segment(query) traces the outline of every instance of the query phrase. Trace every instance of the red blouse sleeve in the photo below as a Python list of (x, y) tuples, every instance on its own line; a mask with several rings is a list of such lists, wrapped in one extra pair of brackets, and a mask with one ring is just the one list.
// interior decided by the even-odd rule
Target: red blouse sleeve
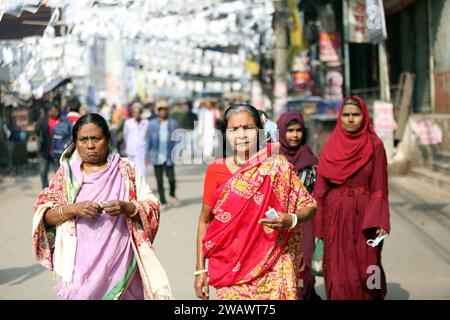
[(388, 184), (387, 161), (385, 150), (381, 141), (376, 141), (374, 144), (374, 155), (373, 162), (374, 166), (371, 183), (370, 198), (365, 215), (362, 227), (363, 231), (370, 228), (382, 228), (389, 232), (390, 230), (390, 215), (388, 199)]
[(203, 199), (203, 203), (207, 205), (211, 206), (211, 201), (217, 187), (215, 170), (215, 166), (214, 164), (210, 164), (207, 168), (204, 181)]

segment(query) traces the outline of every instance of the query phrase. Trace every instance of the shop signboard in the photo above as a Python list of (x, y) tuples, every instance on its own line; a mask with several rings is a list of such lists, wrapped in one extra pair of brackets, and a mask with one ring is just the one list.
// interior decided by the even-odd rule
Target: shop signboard
[(394, 149), (394, 131), (397, 127), (394, 117), (394, 110), (393, 105), (391, 102), (380, 100), (375, 100), (373, 104), (373, 120), (374, 128), (376, 132), (379, 137), (383, 142), (385, 149), (388, 160), (392, 157)]
[(374, 118), (374, 127), (377, 132), (386, 131), (394, 131), (397, 127), (396, 123), (394, 119), (394, 114), (393, 103), (379, 100), (374, 101), (374, 112), (373, 110)]
[(359, 43), (369, 43), (371, 42), (369, 30), (367, 26), (367, 8), (365, 0), (348, 0), (348, 12), (347, 10), (348, 18), (348, 42)]

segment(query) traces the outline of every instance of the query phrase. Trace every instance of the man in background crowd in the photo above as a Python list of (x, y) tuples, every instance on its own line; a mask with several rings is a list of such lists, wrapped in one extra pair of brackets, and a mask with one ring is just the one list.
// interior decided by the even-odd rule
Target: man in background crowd
[(60, 120), (59, 113), (59, 106), (54, 102), (47, 106), (48, 108), (42, 117), (38, 121), (36, 125), (36, 129), (35, 133), (39, 138), (39, 168), (41, 180), (42, 188), (48, 187), (49, 183), (48, 178), (48, 174), (51, 166), (55, 172), (58, 166), (58, 162), (54, 160), (51, 149), (53, 129)]
[(197, 134), (200, 139), (202, 148), (203, 160), (207, 162), (213, 158), (216, 145), (216, 129), (217, 121), (220, 117), (219, 110), (216, 109), (213, 104), (211, 100), (205, 100), (201, 105), (198, 111), (198, 121)]
[(134, 102), (132, 106), (132, 118), (126, 120), (123, 129), (123, 135), (125, 144), (126, 156), (135, 163), (138, 170), (145, 179), (146, 177), (146, 167), (147, 145), (149, 125), (149, 121), (145, 119), (142, 119), (143, 106), (141, 102)]
[(157, 105), (158, 118), (150, 120), (149, 141), (149, 156), (150, 162), (154, 167), (157, 184), (161, 205), (161, 209), (167, 209), (168, 205), (166, 199), (164, 189), (163, 174), (164, 170), (169, 181), (169, 192), (171, 203), (174, 207), (178, 207), (181, 204), (175, 194), (176, 188), (175, 172), (174, 167), (174, 162), (172, 158), (172, 152), (175, 146), (176, 142), (171, 139), (173, 133), (178, 127), (177, 121), (169, 117), (169, 109), (167, 103), (164, 101), (160, 101)]
[(69, 100), (69, 112), (67, 115), (67, 119), (73, 124), (75, 124), (77, 120), (81, 117), (80, 108), (81, 110), (81, 103), (78, 98), (77, 99), (76, 97)]

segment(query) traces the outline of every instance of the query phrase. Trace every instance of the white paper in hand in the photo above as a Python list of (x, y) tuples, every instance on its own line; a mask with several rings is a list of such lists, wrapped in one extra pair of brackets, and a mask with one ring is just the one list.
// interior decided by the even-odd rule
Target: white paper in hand
[(266, 217), (270, 219), (275, 219), (279, 217), (279, 215), (278, 215), (276, 210), (272, 208), (270, 209), (269, 210), (265, 212)]

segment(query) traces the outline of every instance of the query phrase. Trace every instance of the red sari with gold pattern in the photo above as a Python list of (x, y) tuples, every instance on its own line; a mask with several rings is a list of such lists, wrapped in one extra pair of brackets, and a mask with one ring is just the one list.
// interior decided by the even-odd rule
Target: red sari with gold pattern
[(304, 265), (301, 244), (301, 224), (291, 230), (278, 231), (263, 226), (257, 221), (265, 217), (264, 213), (270, 208), (274, 208), (280, 213), (294, 213), (303, 207), (315, 207), (316, 203), (303, 186), (292, 166), (284, 156), (267, 154), (268, 148), (262, 150), (235, 173), (216, 192), (212, 202), (213, 221), (209, 225), (203, 243), (203, 250), (208, 260), (209, 284), (217, 288), (217, 298), (222, 299), (248, 299), (255, 300), (300, 299), (299, 289), (303, 284), (303, 271)]

